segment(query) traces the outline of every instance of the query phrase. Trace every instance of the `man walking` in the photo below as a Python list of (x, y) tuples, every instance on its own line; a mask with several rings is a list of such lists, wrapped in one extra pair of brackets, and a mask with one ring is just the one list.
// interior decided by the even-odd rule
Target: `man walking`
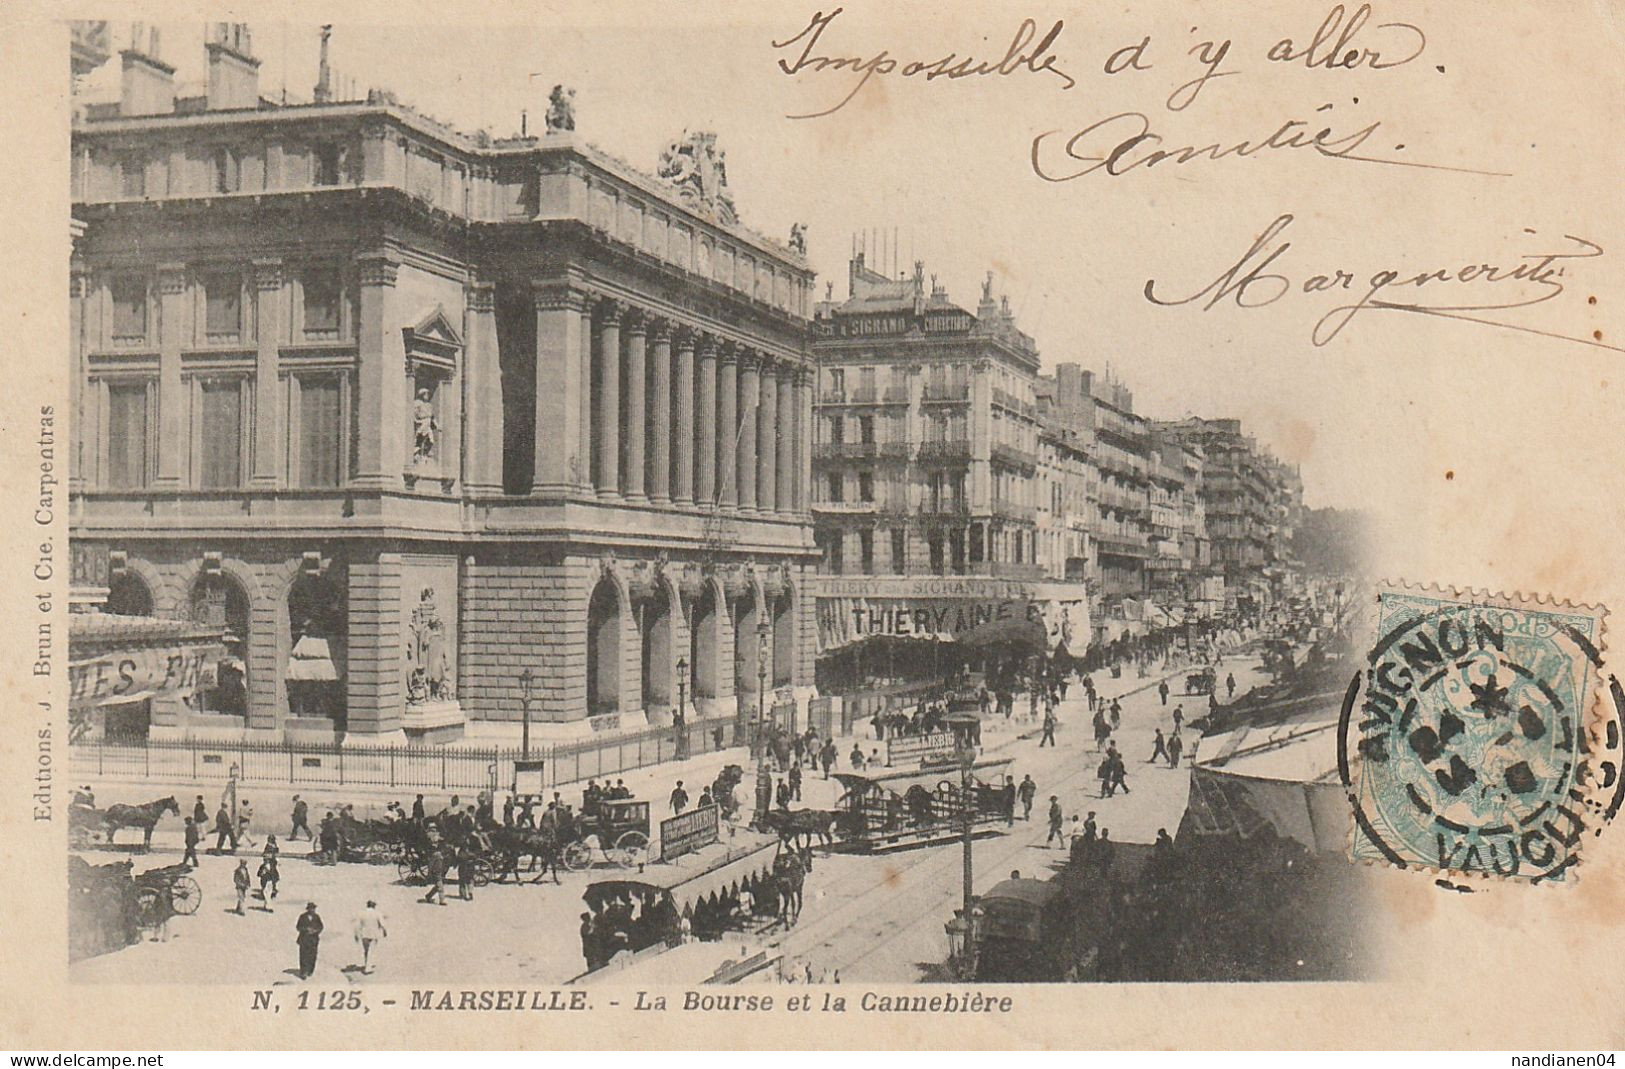
[(1043, 721), (1043, 730), (1039, 745), (1040, 749), (1047, 743), (1052, 747), (1056, 746), (1054, 734), (1056, 726), (1056, 721), (1053, 710), (1053, 706), (1048, 706)]
[(1099, 797), (1103, 798), (1112, 797), (1114, 762), (1109, 752), (1102, 759), (1097, 768), (1097, 777), (1100, 782), (1100, 788)]
[(240, 916), (245, 915), (245, 903), (251, 884), (251, 877), (247, 867), (247, 860), (242, 858), (233, 873), (233, 882), (236, 894), (236, 903), (234, 912)]
[(296, 922), (297, 942), (299, 957), (299, 967), (298, 974), (301, 979), (309, 979), (315, 970), (318, 957), (320, 939), (324, 925), (317, 911), (316, 902), (308, 902), (305, 909)]
[(200, 830), (200, 835), (208, 827), (209, 821), (206, 807), (202, 796), (197, 794), (192, 816), (194, 822)]
[(1226, 680), (1227, 694), (1229, 698), (1233, 699), (1236, 688), (1236, 681), (1233, 673), (1228, 673)]
[(832, 738), (824, 742), (820, 755), (824, 778), (827, 782), (838, 755), (837, 748)]
[(372, 950), (388, 935), (383, 916), (379, 913), (375, 900), (368, 900), (365, 907), (358, 914), (355, 921), (355, 937), (362, 949), (361, 973), (371, 975), (374, 970), (371, 960)]
[(1118, 699), (1114, 698), (1111, 703), (1110, 709), (1109, 722), (1112, 730), (1114, 731), (1120, 728), (1121, 722), (1121, 707)]
[(1183, 743), (1179, 730), (1176, 728), (1167, 745), (1167, 755), (1170, 768), (1177, 768), (1183, 748)]
[(1166, 680), (1162, 680), (1158, 686), (1158, 692), (1161, 700), (1161, 704), (1165, 707), (1167, 706), (1170, 691)]
[(183, 863), (194, 869), (200, 866), (196, 850), (202, 834), (194, 818), (188, 817), (185, 821), (184, 835), (185, 851), (183, 855)]
[(797, 802), (801, 802), (802, 772), (799, 760), (791, 765), (788, 775), (788, 781), (791, 799)]
[(1062, 809), (1058, 800), (1058, 796), (1051, 795), (1048, 816), (1048, 834), (1045, 845), (1047, 849), (1053, 841), (1060, 839), (1065, 846), (1065, 840), (1062, 834), (1063, 820)]
[(306, 839), (311, 841), (315, 839), (308, 825), (308, 805), (297, 793), (293, 798), (291, 821), (292, 826), (288, 838), (289, 842), (295, 841), (302, 830)]
[(1030, 815), (1036, 796), (1037, 786), (1029, 773), (1024, 778), (1018, 789), (1018, 796), (1023, 806), (1023, 821), (1030, 821)]
[(231, 844), (232, 853), (236, 848), (236, 835), (232, 823), (230, 814), (223, 801), (216, 812), (214, 830), (217, 837), (214, 852), (218, 854), (223, 852), (228, 840)]
[(1155, 763), (1159, 758), (1166, 759), (1167, 755), (1166, 743), (1162, 731), (1160, 727), (1155, 730), (1154, 739), (1154, 751), (1147, 763)]
[(689, 799), (682, 780), (678, 780), (670, 796), (671, 811), (675, 815), (680, 814), (687, 806)]
[(1172, 715), (1172, 720), (1176, 734), (1179, 730), (1183, 720), (1183, 714), (1182, 705), (1176, 705)]
[(1111, 757), (1112, 765), (1112, 785), (1114, 790), (1121, 789), (1124, 794), (1131, 793), (1126, 783), (1126, 765), (1120, 754), (1113, 753)]
[(459, 899), (465, 901), (471, 901), (473, 897), (472, 890), (475, 855), (471, 849), (460, 849), (457, 854), (458, 882)]
[(416, 823), (421, 824), (425, 819), (426, 814), (423, 794), (417, 794), (411, 810), (411, 819)]

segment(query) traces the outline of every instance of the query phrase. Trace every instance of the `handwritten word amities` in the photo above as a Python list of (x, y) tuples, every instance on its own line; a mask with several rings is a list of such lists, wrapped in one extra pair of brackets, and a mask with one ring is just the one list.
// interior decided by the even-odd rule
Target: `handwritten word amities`
[(838, 7), (830, 13), (816, 12), (805, 27), (787, 40), (770, 42), (775, 50), (791, 50), (800, 45), (793, 59), (778, 59), (777, 66), (784, 75), (795, 76), (804, 72), (843, 72), (856, 78), (849, 91), (833, 107), (788, 117), (793, 118), (815, 118), (829, 115), (846, 106), (873, 77), (894, 75), (931, 82), (942, 77), (951, 80), (1022, 73), (1046, 73), (1060, 80), (1062, 89), (1071, 89), (1077, 82), (1057, 65), (1057, 57), (1051, 52), (1063, 29), (1063, 20), (1057, 20), (1040, 38), (1037, 25), (1031, 18), (1022, 21), (1004, 54), (997, 59), (982, 59), (953, 52), (938, 58), (897, 58), (886, 47), (868, 56), (827, 54), (820, 51), (820, 39), (843, 9)]
[[(1449, 267), (1385, 268), (1364, 275), (1339, 267), (1330, 272), (1292, 277), (1285, 258), (1294, 245), (1284, 237), (1295, 216), (1282, 213), (1252, 243), (1244, 253), (1209, 282), (1185, 296), (1170, 296), (1167, 286), (1154, 279), (1146, 281), (1143, 293), (1146, 301), (1163, 307), (1192, 306), (1205, 313), (1228, 301), (1245, 310), (1269, 306), (1296, 294), (1351, 294), (1351, 299), (1324, 313), (1314, 324), (1310, 340), (1317, 347), (1330, 343), (1364, 310), (1397, 311), (1480, 324), (1620, 351), (1625, 350), (1590, 339), (1554, 333), (1484, 314), (1533, 306), (1553, 300), (1564, 293), (1563, 279), (1571, 263), (1603, 256), (1603, 248), (1591, 240), (1566, 234), (1562, 251), (1527, 252), (1500, 264), (1469, 260)], [(1414, 298), (1410, 293), (1440, 293), (1436, 300)]]

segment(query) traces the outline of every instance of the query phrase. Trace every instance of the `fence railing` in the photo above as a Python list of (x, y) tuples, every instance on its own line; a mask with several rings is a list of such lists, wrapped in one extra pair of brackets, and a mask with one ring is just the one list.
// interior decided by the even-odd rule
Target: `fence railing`
[[(235, 774), (238, 783), (303, 787), (349, 787), (408, 790), (477, 791), (509, 787), (514, 780), (514, 761), (522, 756), (519, 747), (439, 746), (362, 746), (289, 742), (182, 740), (121, 741), (94, 738), (70, 745), (70, 763), (75, 776), (160, 783), (224, 783)], [(543, 783), (555, 786), (620, 774), (660, 763), (720, 751), (749, 741), (738, 734), (738, 719), (730, 716), (686, 724), (683, 728), (661, 727), (614, 736), (531, 746), (530, 758), (543, 760)]]

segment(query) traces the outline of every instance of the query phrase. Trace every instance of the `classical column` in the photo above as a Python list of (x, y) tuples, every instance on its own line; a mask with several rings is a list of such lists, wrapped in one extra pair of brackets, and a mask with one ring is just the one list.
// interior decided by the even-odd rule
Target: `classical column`
[(536, 285), (532, 292), (535, 320), (535, 417), (533, 441), (534, 460), (532, 494), (554, 498), (567, 496), (574, 487), (580, 460), (573, 447), (579, 440), (579, 393), (582, 311), (587, 301), (584, 294), (565, 285)]
[(253, 282), (256, 292), (254, 410), (255, 415), (251, 485), (262, 488), (274, 488), (282, 482), (281, 476), (285, 468), (285, 452), (281, 443), (285, 414), (281, 403), (280, 348), (287, 318), (285, 310), (283, 273), (280, 259), (255, 260), (253, 267)]
[(717, 502), (717, 402), (719, 395), (717, 349), (715, 341), (708, 336), (701, 336), (697, 341), (699, 360), (698, 380), (695, 393), (697, 408), (694, 431), (697, 454), (694, 474), (696, 502), (703, 507)]
[[(189, 407), (185, 402), (181, 363), (181, 349), (192, 317), (186, 314), (186, 271), (183, 264), (159, 265), (157, 276), (159, 303), (159, 436), (155, 487), (177, 488), (182, 484), (185, 473), (188, 444), (184, 416)], [(241, 443), (230, 443), (228, 448), (238, 448)]]
[(575, 480), (578, 492), (591, 496), (593, 492), (593, 388), (593, 323), (592, 300), (589, 296), (582, 304), (581, 313), (578, 380), (579, 392), (577, 400), (578, 414), (578, 443), (576, 449), (578, 461)]
[(89, 474), (90, 465), (95, 463), (94, 432), (91, 415), (94, 410), (86, 402), (89, 391), (87, 356), (88, 348), (85, 337), (85, 305), (91, 292), (89, 276), (77, 261), (70, 269), (70, 329), (69, 336), (71, 357), (69, 427), (72, 445), (69, 467), (69, 493), (80, 493), (93, 482)]
[(764, 360), (760, 373), (757, 433), (757, 504), (761, 513), (772, 513), (776, 507), (777, 450), (779, 427), (777, 416), (777, 366)]
[[(601, 498), (618, 498), (620, 493), (619, 464), (620, 432), (619, 424), (620, 326), (621, 308), (615, 302), (607, 301), (601, 305), (601, 324), (597, 356), (598, 370), (597, 409), (595, 427), (598, 437), (597, 493)], [(544, 429), (537, 428), (540, 435)]]
[(671, 359), (671, 329), (668, 323), (656, 320), (650, 327), (648, 357), (651, 363), (652, 395), (649, 399), (648, 409), (650, 414), (649, 439), (648, 489), (651, 500), (659, 505), (670, 503), (672, 374)]
[(794, 495), (796, 452), (802, 431), (797, 423), (794, 393), (796, 370), (788, 365), (781, 365), (777, 384), (777, 465), (774, 510), (781, 513), (793, 513), (795, 509)]
[(463, 476), (464, 489), (471, 496), (499, 495), (503, 488), (503, 401), (495, 316), (495, 286), (490, 281), (474, 281), (465, 290), (467, 321), (463, 370), (466, 396), (465, 413), (465, 468)]
[(695, 359), (693, 334), (686, 330), (679, 333), (677, 339), (675, 390), (676, 424), (674, 436), (675, 454), (673, 493), (674, 500), (681, 505), (692, 504), (694, 496), (695, 443), (694, 438), (695, 416)]
[(811, 460), (813, 429), (813, 376), (810, 370), (802, 369), (797, 376), (796, 392), (798, 400), (797, 433), (796, 437), (797, 453), (797, 474), (795, 492), (795, 509), (798, 514), (810, 515)]
[(757, 471), (756, 456), (760, 373), (760, 355), (748, 350), (741, 353), (739, 381), (739, 426), (737, 452), (738, 503), (741, 511), (754, 511), (757, 506), (756, 481)]
[(645, 465), (647, 426), (646, 387), (646, 319), (640, 312), (626, 317), (626, 362), (625, 375), (626, 409), (624, 486), (627, 500), (645, 502)]
[(713, 429), (716, 443), (716, 473), (718, 495), (723, 507), (736, 508), (740, 502), (736, 477), (736, 434), (738, 391), (737, 354), (732, 344), (722, 346), (719, 356), (717, 391), (717, 419)]
[(404, 343), (397, 319), (392, 313), (399, 262), (380, 256), (370, 256), (358, 260), (359, 298), (357, 412), (357, 473), (354, 483), (367, 489), (399, 488), (405, 461), (405, 364)]

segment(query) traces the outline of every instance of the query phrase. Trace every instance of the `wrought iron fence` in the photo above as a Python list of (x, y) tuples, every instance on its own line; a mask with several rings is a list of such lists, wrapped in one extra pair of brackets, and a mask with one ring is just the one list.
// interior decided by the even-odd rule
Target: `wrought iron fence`
[[(508, 787), (514, 780), (514, 761), (522, 756), (519, 748), (448, 745), (365, 746), (265, 741), (156, 740), (132, 741), (93, 739), (74, 743), (69, 749), (73, 775), (103, 779), (187, 783), (225, 782), (233, 776), (242, 784), (425, 790), (474, 791)], [(576, 741), (531, 746), (530, 758), (544, 760), (543, 781), (551, 787), (615, 775), (671, 760), (682, 760), (746, 744), (735, 717), (729, 717)]]

